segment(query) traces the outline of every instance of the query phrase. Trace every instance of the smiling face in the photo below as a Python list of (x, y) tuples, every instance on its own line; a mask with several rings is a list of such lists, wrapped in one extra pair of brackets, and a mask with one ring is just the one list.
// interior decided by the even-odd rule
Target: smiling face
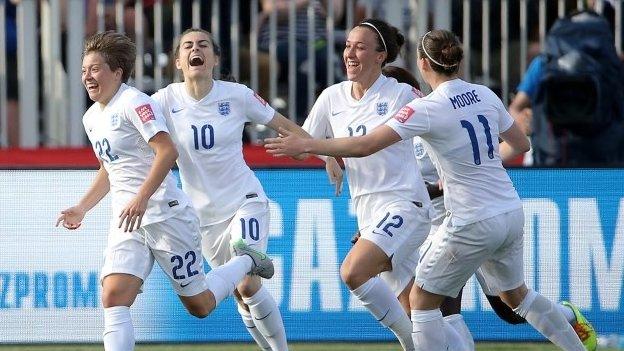
[(209, 35), (205, 33), (197, 31), (186, 33), (181, 39), (178, 54), (175, 61), (177, 69), (181, 69), (185, 80), (212, 78), (213, 69), (218, 63), (218, 56), (215, 54), (212, 41)]
[(86, 54), (83, 59), (82, 70), (82, 82), (86, 89), (91, 100), (106, 105), (115, 94), (122, 82), (122, 69), (120, 68), (113, 71), (100, 52), (93, 51)]
[(343, 60), (346, 67), (347, 77), (350, 81), (361, 82), (369, 80), (378, 76), (381, 72), (381, 66), (386, 56), (386, 53), (377, 51), (378, 42), (377, 35), (373, 30), (362, 26), (358, 26), (351, 30), (348, 36), (343, 54)]

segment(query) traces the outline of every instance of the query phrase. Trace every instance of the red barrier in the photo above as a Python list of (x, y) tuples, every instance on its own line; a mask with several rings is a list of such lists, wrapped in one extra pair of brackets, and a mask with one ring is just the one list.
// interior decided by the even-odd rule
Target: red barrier
[[(73, 168), (98, 168), (98, 162), (91, 148), (40, 148), (38, 149), (0, 149), (0, 168), (9, 169), (18, 169)], [(297, 168), (301, 167), (310, 168), (324, 167), (324, 162), (315, 157), (310, 157), (303, 161), (298, 161), (288, 158), (277, 158), (267, 154), (262, 146), (244, 146), (244, 157), (251, 168)]]

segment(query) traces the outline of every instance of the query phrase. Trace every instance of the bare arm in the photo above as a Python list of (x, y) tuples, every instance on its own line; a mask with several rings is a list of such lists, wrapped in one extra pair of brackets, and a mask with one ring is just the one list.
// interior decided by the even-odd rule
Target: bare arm
[[(282, 129), (286, 130), (299, 136), (306, 138), (312, 138), (309, 134), (298, 125), (282, 115), (276, 111), (273, 118), (267, 125), (269, 127), (274, 130), (278, 132)], [(306, 159), (308, 156), (308, 154), (301, 154), (299, 155), (293, 155), (292, 158), (300, 161)], [(325, 161), (327, 159), (321, 158)]]
[(168, 133), (161, 131), (152, 137), (148, 143), (155, 153), (155, 158), (146, 179), (138, 190), (137, 194), (133, 200), (129, 202), (120, 215), (119, 229), (125, 223), (124, 231), (131, 231), (140, 227), (142, 218), (146, 210), (148, 201), (163, 181), (173, 166), (178, 156), (178, 153)]
[(288, 156), (297, 155), (303, 153), (308, 153), (338, 157), (364, 157), (372, 154), (380, 150), (401, 140), (401, 137), (390, 127), (382, 125), (369, 134), (363, 136), (355, 137), (324, 139), (305, 139), (295, 135), (285, 130), (279, 130), (283, 137), (266, 139), (265, 149), (267, 147), (267, 152), (277, 156)]
[(532, 133), (532, 129), (531, 125), (532, 121), (532, 111), (530, 97), (524, 92), (520, 91), (514, 98), (509, 106), (509, 112), (517, 123), (518, 123), (520, 128), (526, 135), (530, 135)]
[(90, 210), (106, 196), (110, 189), (110, 185), (107, 171), (100, 161), (100, 167), (90, 187), (78, 204), (62, 211), (60, 216), (58, 217), (56, 225), (58, 227), (61, 222), (66, 229), (76, 229), (80, 226), (83, 219), (87, 212)]
[(530, 150), (530, 144), (529, 140), (521, 129), (515, 121), (510, 128), (504, 132), (499, 135), (504, 140), (499, 146), (499, 153), (502, 160), (505, 161), (513, 158)]

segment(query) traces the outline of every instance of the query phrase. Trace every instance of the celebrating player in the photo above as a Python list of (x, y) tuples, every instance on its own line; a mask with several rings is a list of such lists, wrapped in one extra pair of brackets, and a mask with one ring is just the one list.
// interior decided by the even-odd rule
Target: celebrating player
[[(404, 172), (406, 168), (417, 169), (411, 141), (404, 141), (363, 159), (345, 159), (345, 166), (349, 174), (350, 191), (356, 209), (360, 238), (351, 249), (341, 266), (341, 277), (351, 291), (375, 317), (383, 325), (392, 330), (405, 350), (413, 350), (410, 321), (397, 297), (408, 305), (409, 289), (418, 260), (417, 248), (421, 245), (429, 231), (429, 212), (430, 202), (422, 178), (418, 172)], [(380, 20), (368, 19), (355, 26), (349, 33), (343, 55), (349, 80), (334, 85), (324, 90), (315, 103), (303, 127), (315, 138), (320, 139), (368, 134), (391, 118), (404, 104), (423, 95), (417, 90), (381, 74), (384, 65), (395, 60), (404, 41), (404, 37), (395, 28)]]
[[(504, 302), (556, 345), (565, 350), (586, 350), (564, 315), (564, 307), (553, 303), (525, 285), (523, 265), (523, 216), (522, 204), (501, 162), (501, 157), (526, 152), (529, 148), (528, 140), (505, 109), (499, 98), (487, 87), (462, 81), (457, 76), (463, 53), (458, 39), (451, 31), (435, 30), (423, 35), (418, 47), (418, 67), (424, 79), (434, 91), (425, 98), (414, 100), (402, 109), (386, 124), (363, 136), (322, 140), (300, 138), (286, 131), (282, 131), (283, 137), (268, 139), (266, 146), (269, 152), (276, 155), (296, 155), (307, 153), (347, 157), (364, 157), (419, 135), (426, 143), (429, 154), (440, 168), (445, 194), (446, 218), (425, 252), (417, 269), (415, 282), (410, 297), (414, 341), (422, 350), (461, 350), (468, 347), (449, 339), (439, 307), (445, 296), (456, 296), (467, 280), (479, 267), (490, 290), (497, 292)], [(575, 328), (583, 328), (584, 342), (591, 343), (593, 329), (577, 311)], [(500, 136), (505, 142), (497, 143)]]
[(165, 120), (158, 106), (148, 96), (125, 84), (132, 73), (135, 60), (135, 45), (126, 36), (112, 32), (97, 33), (86, 41), (83, 53), (82, 80), (90, 98), (95, 102), (84, 115), (83, 124), (101, 165), (90, 188), (77, 205), (62, 211), (56, 225), (62, 224), (66, 229), (78, 229), (86, 213), (92, 208), (111, 190), (113, 219), (110, 226), (104, 266), (101, 273), (105, 328), (103, 336), (105, 351), (126, 351), (134, 349), (134, 335), (132, 319), (129, 310), (156, 260), (167, 275), (184, 305), (192, 315), (202, 318), (208, 315), (219, 302), (231, 294), (237, 284), (249, 273), (269, 278), (273, 275), (273, 265), (266, 255), (251, 249), (242, 242), (234, 242), (233, 246), (238, 256), (206, 275), (203, 270), (198, 222), (197, 217), (186, 196), (176, 185), (176, 181), (170, 170), (179, 154), (169, 136)]
[[(183, 72), (184, 82), (171, 84), (152, 96), (162, 106), (175, 142), (180, 152), (178, 163), (183, 188), (189, 195), (199, 214), (204, 256), (213, 268), (228, 263), (232, 256), (229, 245), (230, 239), (241, 239), (250, 246), (265, 253), (267, 249), (270, 217), (268, 200), (259, 181), (243, 159), (242, 146), (242, 134), (245, 123), (252, 122), (266, 125), (276, 130), (281, 128), (307, 136), (301, 128), (277, 112), (252, 90), (241, 84), (213, 79), (213, 69), (219, 62), (219, 49), (210, 33), (201, 29), (188, 29), (181, 36), (175, 55), (175, 66)], [(274, 299), (256, 276), (246, 277), (237, 287), (238, 310), (249, 332), (263, 350), (283, 351), (288, 349), (284, 327), (280, 312)]]

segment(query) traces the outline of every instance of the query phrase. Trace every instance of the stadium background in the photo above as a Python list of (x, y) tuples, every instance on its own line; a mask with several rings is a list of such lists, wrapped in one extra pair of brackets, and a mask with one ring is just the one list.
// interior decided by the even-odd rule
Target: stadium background
[[(5, 170), (0, 172), (0, 222), (2, 254), (0, 258), (0, 343), (99, 342), (103, 325), (98, 279), (110, 216), (107, 199), (92, 211), (78, 231), (70, 232), (53, 226), (59, 210), (76, 201), (93, 178), (94, 170)], [(602, 334), (621, 333), (624, 322), (622, 289), (624, 276), (624, 186), (621, 181), (624, 171), (603, 169), (569, 170), (545, 169), (511, 169), (510, 174), (523, 200), (525, 209), (525, 258), (527, 283), (554, 300), (570, 300), (579, 306)], [(272, 201), (269, 252), (275, 260), (278, 273), (267, 284), (280, 306), (290, 341), (391, 341), (393, 336), (384, 329), (352, 298), (339, 278), (339, 264), (348, 251), (355, 223), (348, 196), (335, 197), (322, 169), (258, 169), (257, 173)], [(246, 341), (250, 340), (230, 298), (208, 318), (201, 320), (188, 316), (159, 268), (155, 268), (132, 310), (138, 342), (165, 342)], [(472, 279), (465, 288), (463, 310), (467, 322), (476, 340), (544, 340), (528, 326), (509, 326), (498, 320)]]
[[(71, 31), (61, 51), (61, 24), (49, 18), (60, 15), (56, 0), (22, 0), (21, 40), (28, 44), (20, 48), (20, 148), (8, 147), (5, 74), (11, 69), (0, 59), (0, 250), (0, 343), (100, 343), (103, 323), (98, 279), (110, 216), (107, 199), (89, 214), (80, 231), (70, 232), (53, 227), (59, 211), (75, 202), (84, 192), (94, 175), (92, 151), (86, 145), (80, 119), (87, 101), (79, 81), (79, 55), (82, 38)], [(568, 299), (578, 305), (601, 334), (624, 334), (624, 299), (622, 295), (624, 272), (624, 169), (523, 169), (509, 170), (525, 206), (525, 259), (527, 283), (553, 300)], [(392, 334), (381, 327), (350, 295), (338, 276), (339, 264), (347, 253), (355, 225), (347, 190), (337, 199), (317, 161), (301, 164), (268, 158), (261, 148), (246, 144), (245, 153), (272, 200), (272, 219), (269, 252), (275, 259), (278, 275), (267, 283), (280, 305), (290, 341), (393, 341)], [(451, 28), (474, 41), (464, 40), (468, 53), (462, 73), (465, 78), (486, 83), (501, 95), (505, 103), (526, 66), (530, 42), (542, 43), (547, 26), (560, 14), (584, 5), (584, 1), (538, 0), (483, 1), (455, 0), (389, 0), (385, 16), (398, 16), (392, 23), (403, 23), (410, 43), (430, 27)], [(187, 315), (159, 268), (155, 269), (132, 310), (138, 342), (192, 342), (251, 341), (230, 298), (208, 318), (200, 321)], [(544, 340), (528, 326), (507, 326), (494, 315), (473, 279), (464, 291), (464, 316), (476, 340), (513, 341)], [(194, 25), (208, 19), (203, 26), (219, 33), (222, 45), (229, 47), (223, 67), (235, 76), (244, 64), (237, 59), (235, 36), (238, 26), (224, 34), (223, 27), (236, 22), (220, 15), (221, 9), (248, 1), (135, 1), (135, 8), (151, 3), (154, 7), (140, 10), (155, 15), (158, 6), (191, 5), (192, 11), (185, 12)], [(294, 117), (293, 90), (314, 91), (314, 86), (298, 86), (293, 79), (277, 82), (276, 66), (269, 64), (268, 81), (263, 81), (258, 62), (253, 60), (254, 44), (250, 44), (251, 66), (247, 83), (271, 101), (289, 100), (282, 112)], [(167, 82), (164, 65), (148, 67), (143, 60), (150, 55), (160, 58), (156, 39), (152, 50), (137, 58), (139, 65), (133, 83), (149, 91)], [(344, 1), (348, 4), (363, 3), (367, 16), (375, 16), (373, 1)], [(402, 65), (412, 66), (413, 52), (406, 48)], [(252, 140), (262, 136), (262, 130), (252, 126), (249, 131)], [(620, 20), (619, 27), (621, 32), (622, 1), (615, 1)], [(68, 0), (70, 4), (84, 6), (90, 1)], [(139, 39), (157, 33), (156, 28), (135, 38)], [(622, 37), (616, 35), (616, 45), (621, 53)], [(200, 6), (210, 15), (196, 15)], [(85, 20), (78, 15), (69, 17), (68, 21)], [(253, 16), (240, 15), (244, 20), (253, 22)], [(468, 4), (481, 4), (467, 12)], [(349, 26), (349, 12), (344, 22)], [(259, 1), (250, 0), (253, 8)]]

